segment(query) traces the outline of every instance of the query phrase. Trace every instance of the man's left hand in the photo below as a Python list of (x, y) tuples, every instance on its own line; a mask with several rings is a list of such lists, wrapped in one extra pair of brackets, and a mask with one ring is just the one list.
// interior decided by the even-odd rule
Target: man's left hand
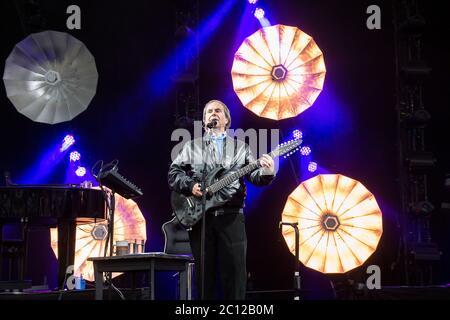
[(263, 169), (263, 174), (268, 175), (274, 175), (275, 171), (274, 166), (274, 162), (272, 158), (269, 155), (265, 154), (259, 159), (260, 164)]

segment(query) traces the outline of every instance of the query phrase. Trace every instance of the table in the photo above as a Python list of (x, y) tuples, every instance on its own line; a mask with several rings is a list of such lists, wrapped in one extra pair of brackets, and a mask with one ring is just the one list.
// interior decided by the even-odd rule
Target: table
[(148, 271), (150, 282), (150, 299), (155, 300), (155, 271), (178, 271), (180, 275), (179, 282), (180, 280), (179, 291), (181, 300), (191, 300), (192, 276), (192, 268), (194, 260), (190, 255), (178, 255), (155, 252), (148, 252), (150, 253), (131, 254), (119, 256), (103, 257), (95, 257), (87, 259), (93, 262), (95, 282), (95, 294), (96, 300), (103, 300), (103, 273), (110, 272)]

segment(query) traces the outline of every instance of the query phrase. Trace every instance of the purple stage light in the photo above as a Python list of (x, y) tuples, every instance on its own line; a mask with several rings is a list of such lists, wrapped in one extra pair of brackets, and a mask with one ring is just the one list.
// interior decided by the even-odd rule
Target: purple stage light
[(308, 171), (311, 172), (315, 172), (317, 169), (317, 163), (315, 162), (310, 162), (308, 166)]
[(304, 156), (306, 156), (310, 154), (311, 154), (311, 148), (307, 146), (305, 146), (300, 149), (300, 153)]
[(70, 162), (75, 162), (80, 160), (81, 158), (81, 156), (79, 152), (75, 151), (74, 151), (70, 153)]
[(255, 4), (259, 1), (257, 0), (248, 0), (248, 3), (251, 4)]
[(75, 173), (77, 173), (75, 174), (79, 177), (83, 177), (86, 173), (86, 169), (83, 167), (78, 167), (78, 168)]
[(64, 139), (62, 145), (60, 149), (60, 152), (64, 152), (65, 151), (71, 146), (75, 143), (75, 140), (73, 136), (71, 135), (67, 135)]
[(263, 19), (265, 15), (265, 13), (263, 9), (261, 8), (257, 8), (254, 13), (255, 18), (257, 18), (259, 20)]
[(294, 140), (295, 139), (301, 139), (303, 138), (303, 134), (302, 131), (301, 131), (297, 129), (298, 130), (294, 130), (293, 133)]

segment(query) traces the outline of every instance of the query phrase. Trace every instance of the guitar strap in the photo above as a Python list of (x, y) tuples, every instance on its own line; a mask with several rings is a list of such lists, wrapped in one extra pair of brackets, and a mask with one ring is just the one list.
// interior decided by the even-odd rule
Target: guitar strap
[(233, 155), (230, 162), (230, 167), (232, 167), (232, 165), (235, 160), (237, 153), (237, 138), (235, 137), (229, 137), (229, 136), (225, 138), (224, 141), (222, 148), (223, 148), (222, 155), (221, 164), (224, 168), (227, 163), (227, 158), (229, 155), (227, 151), (227, 144), (232, 138), (233, 142), (233, 146), (234, 148)]
[(237, 140), (234, 136), (233, 138), (226, 137), (223, 142), (222, 145), (222, 156), (220, 160), (221, 161), (216, 161), (217, 159), (218, 154), (217, 150), (217, 146), (214, 142), (212, 147), (211, 150), (211, 154), (213, 154), (214, 163), (216, 164), (216, 167), (220, 166), (225, 167), (227, 160), (227, 156), (229, 156), (228, 152), (227, 151), (227, 144), (230, 139), (233, 139), (233, 143), (234, 147), (233, 156), (231, 160), (232, 163), (235, 159), (237, 152)]
[[(215, 162), (216, 167), (220, 166), (225, 167), (227, 158), (229, 155), (227, 151), (227, 145), (228, 141), (232, 139), (233, 141), (233, 155), (231, 159), (231, 166), (233, 166), (233, 164), (236, 160), (237, 150), (238, 147), (237, 138), (233, 137), (228, 137), (226, 138), (225, 138), (222, 144), (222, 156), (220, 160), (221, 161), (217, 161), (218, 152), (217, 151), (217, 146), (214, 141), (213, 143), (212, 141), (211, 145), (205, 145), (205, 141), (203, 141), (204, 145), (207, 149), (209, 153), (212, 158), (214, 164)], [(204, 158), (203, 161), (205, 160)]]
[(210, 149), (212, 157), (213, 157), (213, 164), (214, 164), (216, 168), (222, 165), (223, 163), (224, 153), (224, 148), (226, 144), (226, 138), (225, 140), (222, 144), (222, 157), (220, 160), (218, 159), (219, 155), (219, 151), (217, 147), (217, 143), (216, 142), (212, 142), (211, 145), (212, 145)]
[(220, 164), (218, 164), (222, 167), (224, 167), (226, 160), (226, 154), (227, 156), (226, 152), (227, 148), (226, 150), (227, 140), (229, 140), (225, 137), (224, 141), (223, 139), (222, 147), (222, 151), (221, 155), (222, 155), (220, 160)]
[[(222, 162), (223, 167), (225, 164), (224, 159), (226, 159), (227, 149), (227, 142), (229, 141), (228, 137), (227, 140), (226, 138), (223, 145)], [(232, 163), (235, 159), (237, 152), (237, 140), (235, 137), (229, 138), (233, 140), (234, 151), (233, 152), (233, 158), (232, 156), (231, 161)]]
[[(219, 154), (219, 153), (216, 142), (211, 140), (205, 141), (205, 139), (203, 139), (203, 147), (206, 152), (204, 154), (208, 153), (208, 163), (211, 164), (217, 168), (223, 164), (226, 153), (225, 154), (226, 146), (226, 139), (225, 138), (222, 144), (222, 156), (219, 162), (218, 158)], [(203, 163), (204, 163), (206, 159), (204, 157), (203, 159)]]

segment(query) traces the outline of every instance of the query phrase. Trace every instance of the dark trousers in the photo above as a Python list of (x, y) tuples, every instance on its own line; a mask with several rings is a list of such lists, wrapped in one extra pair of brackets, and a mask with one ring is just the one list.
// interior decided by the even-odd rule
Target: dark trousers
[[(246, 265), (247, 241), (245, 226), (245, 218), (242, 213), (227, 214), (216, 216), (208, 214), (206, 218), (205, 239), (205, 257), (204, 298), (209, 300), (216, 299), (216, 277), (220, 271), (220, 278), (223, 291), (223, 298), (229, 300), (244, 300), (246, 292), (246, 278), (247, 280)], [(198, 298), (201, 298), (201, 275), (200, 271), (201, 251), (201, 239), (202, 221), (199, 221), (192, 229), (189, 233), (192, 252), (196, 263), (196, 273)]]

